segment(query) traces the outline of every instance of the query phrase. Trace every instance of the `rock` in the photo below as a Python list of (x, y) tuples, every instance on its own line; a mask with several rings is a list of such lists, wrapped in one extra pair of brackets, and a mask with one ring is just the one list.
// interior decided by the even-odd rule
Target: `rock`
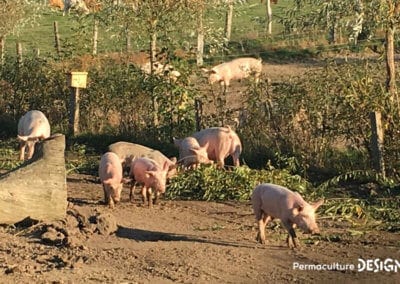
[(110, 213), (101, 213), (94, 217), (96, 217), (96, 227), (99, 234), (105, 235), (109, 235), (116, 232), (118, 228), (116, 220), (114, 216)]
[(13, 224), (21, 221), (30, 219), (44, 221), (51, 221), (63, 219), (66, 215), (67, 201), (67, 197), (66, 174), (64, 152), (65, 148), (65, 135), (54, 135), (40, 143), (36, 143), (34, 157), (19, 167), (5, 174), (0, 177), (0, 224)]

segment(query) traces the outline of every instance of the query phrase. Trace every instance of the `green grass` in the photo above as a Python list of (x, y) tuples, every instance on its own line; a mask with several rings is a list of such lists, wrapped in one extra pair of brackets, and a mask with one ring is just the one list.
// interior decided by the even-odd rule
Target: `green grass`
[[(63, 17), (61, 10), (46, 8), (36, 25), (23, 27), (19, 34), (9, 35), (6, 39), (6, 51), (8, 56), (16, 56), (16, 42), (22, 43), (23, 55), (34, 54), (38, 48), (42, 56), (51, 55), (56, 55), (53, 27), (53, 23), (57, 20), (59, 29), (59, 34), (62, 41), (70, 37), (72, 32), (72, 27), (79, 24), (73, 15)], [(232, 28), (232, 42), (239, 42), (256, 40), (260, 40), (270, 42), (272, 38), (266, 39), (265, 34), (265, 20), (266, 8), (265, 3), (262, 3), (258, 0), (252, 0), (242, 5), (236, 5), (234, 9), (234, 16)], [(115, 51), (124, 49), (123, 43), (110, 36), (104, 29), (100, 29), (98, 48), (100, 53), (104, 51)], [(290, 0), (280, 0), (278, 5), (273, 5), (273, 11), (274, 19), (273, 30), (274, 36), (280, 35), (282, 29), (281, 27), (276, 20), (284, 15), (284, 10), (290, 2)], [(205, 15), (215, 23), (216, 28), (223, 28), (224, 24), (225, 14), (210, 13)], [(251, 48), (262, 48), (257, 44)], [(195, 45), (195, 38), (189, 40), (194, 42)], [(87, 37), (91, 37), (90, 33)]]

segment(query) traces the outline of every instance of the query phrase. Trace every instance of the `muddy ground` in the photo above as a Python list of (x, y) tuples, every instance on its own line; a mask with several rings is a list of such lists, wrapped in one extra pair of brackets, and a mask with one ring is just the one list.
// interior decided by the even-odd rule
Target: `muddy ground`
[[(299, 233), (302, 247), (296, 250), (288, 249), (285, 243), (286, 232), (275, 223), (269, 225), (267, 235), (269, 242), (266, 246), (255, 242), (256, 226), (249, 203), (182, 201), (163, 200), (160, 204), (152, 209), (141, 206), (138, 194), (133, 204), (129, 202), (129, 188), (124, 188), (122, 201), (114, 210), (104, 206), (102, 189), (95, 176), (69, 175), (68, 180), (68, 194), (69, 206), (67, 218), (63, 222), (39, 223), (32, 226), (19, 228), (2, 227), (0, 231), (0, 283), (197, 283), (347, 283), (378, 283), (400, 283), (400, 266), (397, 272), (357, 272), (358, 259), (400, 259), (400, 234), (363, 230), (361, 226), (354, 228), (350, 223), (320, 218), (319, 223), (323, 236), (312, 237)], [(295, 264), (326, 264), (355, 265), (354, 270), (315, 271), (294, 269)]]
[[(400, 283), (400, 263), (397, 272), (357, 272), (359, 259), (395, 259), (400, 262), (400, 234), (370, 230), (360, 224), (356, 225), (344, 220), (319, 219), (322, 236), (311, 237), (298, 232), (302, 247), (296, 250), (288, 249), (285, 244), (286, 232), (275, 222), (269, 225), (267, 231), (268, 245), (262, 245), (255, 242), (256, 226), (250, 204), (229, 202), (221, 203), (209, 202), (164, 200), (152, 209), (142, 206), (138, 196), (133, 204), (129, 202), (129, 188), (124, 189), (121, 203), (111, 210), (103, 204), (103, 191), (95, 176), (68, 174), (67, 185), (69, 206), (66, 219), (59, 222), (24, 224), (18, 227), (0, 226), (0, 283), (290, 283), (388, 283)], [(271, 80), (278, 80), (303, 73), (309, 66), (305, 64), (266, 65)], [(320, 271), (294, 269), (294, 265), (310, 265), (341, 265), (335, 269)], [(349, 269), (343, 270), (346, 263)]]

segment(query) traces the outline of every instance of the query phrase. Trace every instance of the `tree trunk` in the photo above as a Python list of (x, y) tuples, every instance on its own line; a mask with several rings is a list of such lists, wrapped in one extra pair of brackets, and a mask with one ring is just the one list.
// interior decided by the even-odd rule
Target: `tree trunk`
[(385, 176), (385, 168), (383, 156), (383, 151), (384, 133), (382, 125), (381, 116), (381, 112), (370, 112), (371, 130), (371, 147), (372, 165), (375, 170)]
[(387, 28), (386, 33), (386, 42), (385, 46), (386, 52), (386, 66), (387, 72), (386, 89), (389, 93), (392, 101), (397, 103), (397, 94), (396, 89), (395, 74), (396, 76), (395, 64), (394, 53), (395, 55), (394, 44), (394, 40), (395, 28), (392, 26)]
[(156, 56), (157, 50), (156, 52), (157, 44), (157, 34), (154, 30), (151, 34), (150, 43), (150, 51), (151, 69), (151, 73), (153, 73), (153, 64), (156, 60)]
[(197, 34), (198, 32), (197, 39), (197, 51), (196, 56), (197, 66), (201, 66), (203, 65), (204, 45), (204, 36), (203, 17), (203, 13), (204, 13), (203, 9), (200, 9), (197, 13)]
[(233, 14), (233, 8), (234, 10), (233, 0), (229, 0), (228, 5), (228, 9), (226, 13), (225, 30), (225, 37), (227, 41), (228, 42), (229, 42), (231, 37), (231, 33)]
[[(156, 45), (157, 35), (154, 28), (151, 34), (150, 39), (150, 67), (151, 73), (152, 75), (154, 71), (153, 68), (153, 64), (156, 60)], [(158, 126), (159, 125), (158, 112), (159, 108), (157, 100), (155, 96), (153, 95), (152, 101), (153, 107), (153, 122), (154, 126)]]
[(266, 31), (267, 35), (271, 35), (272, 33), (272, 11), (271, 2), (270, 0), (266, 0), (266, 20)]

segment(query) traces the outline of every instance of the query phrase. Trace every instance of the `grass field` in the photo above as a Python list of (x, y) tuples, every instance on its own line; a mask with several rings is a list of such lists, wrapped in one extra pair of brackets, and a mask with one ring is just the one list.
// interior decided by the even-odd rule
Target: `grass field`
[[(6, 49), (8, 57), (16, 55), (16, 42), (22, 43), (23, 53), (26, 56), (33, 53), (39, 48), (41, 55), (55, 55), (55, 44), (53, 28), (54, 22), (58, 21), (59, 32), (62, 43), (74, 32), (72, 28), (80, 25), (75, 16), (62, 16), (62, 11), (46, 7), (41, 17), (36, 25), (23, 27), (18, 34), (9, 35), (6, 39)], [(258, 0), (252, 0), (243, 4), (239, 4), (235, 6), (231, 41), (240, 43), (247, 40), (255, 40), (267, 43), (283, 39), (280, 35), (282, 29), (277, 20), (284, 16), (285, 9), (289, 4), (290, 0), (282, 0), (277, 4), (273, 6), (274, 21), (273, 28), (273, 37), (266, 38), (265, 33), (265, 23), (266, 5)], [(122, 39), (119, 40), (114, 34), (105, 31), (104, 27), (99, 29), (99, 39), (98, 48), (99, 52), (124, 50), (124, 44)], [(219, 13), (209, 12), (206, 17), (209, 26), (223, 29), (225, 18), (223, 11)], [(142, 43), (137, 42), (136, 45), (133, 41), (133, 49), (146, 48), (147, 45), (141, 47)], [(196, 37), (192, 35), (191, 41), (195, 44)], [(93, 16), (89, 16), (87, 21), (93, 22)], [(88, 31), (87, 38), (92, 37)], [(88, 49), (91, 49), (89, 44)]]

